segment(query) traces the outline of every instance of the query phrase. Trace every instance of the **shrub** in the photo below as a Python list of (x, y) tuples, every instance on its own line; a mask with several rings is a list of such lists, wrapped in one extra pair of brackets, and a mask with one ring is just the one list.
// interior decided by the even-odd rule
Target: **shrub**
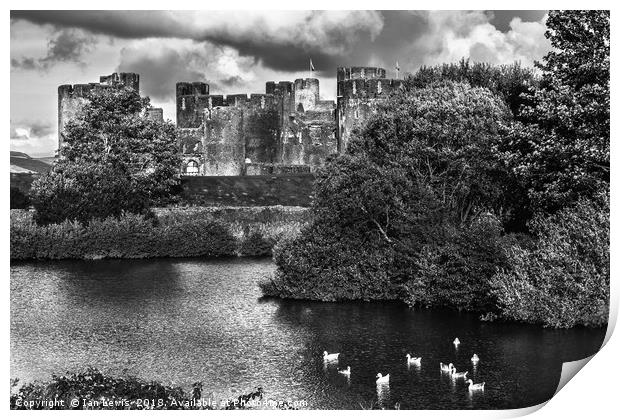
[(603, 197), (600, 203), (588, 200), (581, 200), (575, 206), (563, 210), (553, 216), (537, 217), (530, 225), (537, 238), (531, 246), (514, 245), (509, 249), (510, 267), (498, 273), (492, 281), (493, 291), (497, 298), (504, 318), (533, 323), (542, 323), (547, 326), (559, 328), (569, 328), (577, 325), (600, 326), (607, 324), (609, 313), (609, 208), (608, 197)]
[[(68, 409), (87, 410), (138, 410), (143, 409), (174, 410), (225, 409), (252, 408), (251, 401), (263, 398), (263, 391), (260, 387), (258, 391), (221, 401), (203, 397), (203, 382), (195, 382), (190, 393), (181, 388), (163, 384), (155, 381), (146, 381), (133, 377), (114, 377), (105, 375), (95, 368), (89, 368), (82, 371), (60, 375), (53, 375), (51, 380), (46, 382), (37, 381), (25, 384), (14, 392), (13, 388), (17, 386), (18, 380), (11, 380), (10, 410), (19, 410)], [(63, 402), (51, 408), (41, 403), (55, 401)], [(71, 403), (77, 400), (78, 404), (74, 408)], [(28, 405), (38, 403), (38, 405)]]
[(185, 209), (173, 208), (165, 211), (157, 209), (158, 217), (123, 213), (118, 217), (108, 217), (104, 219), (93, 219), (87, 224), (66, 221), (47, 225), (37, 225), (33, 219), (33, 211), (11, 210), (11, 259), (48, 259), (81, 258), (89, 259), (112, 258), (187, 257), (200, 256), (232, 256), (236, 255), (271, 256), (273, 244), (284, 238), (295, 236), (307, 221), (307, 211), (303, 210), (290, 212), (285, 209), (238, 210), (241, 214), (239, 221), (235, 221), (235, 209), (229, 209), (225, 212), (202, 209)]
[(493, 215), (485, 215), (462, 229), (449, 228), (444, 240), (425, 246), (418, 260), (418, 269), (407, 287), (407, 301), (410, 305), (437, 306), (480, 312), (496, 311), (496, 298), (491, 292), (490, 282), (498, 269), (507, 267), (509, 262), (506, 250), (510, 243), (514, 242), (512, 237), (503, 235), (501, 224)]

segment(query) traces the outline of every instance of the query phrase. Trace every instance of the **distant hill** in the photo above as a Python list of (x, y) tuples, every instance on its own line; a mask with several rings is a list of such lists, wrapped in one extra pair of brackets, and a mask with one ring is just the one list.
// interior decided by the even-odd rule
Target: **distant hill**
[(33, 173), (31, 172), (42, 174), (49, 172), (51, 168), (51, 164), (54, 159), (53, 157), (37, 158), (33, 158), (24, 153), (16, 151), (10, 151), (10, 157), (11, 173)]

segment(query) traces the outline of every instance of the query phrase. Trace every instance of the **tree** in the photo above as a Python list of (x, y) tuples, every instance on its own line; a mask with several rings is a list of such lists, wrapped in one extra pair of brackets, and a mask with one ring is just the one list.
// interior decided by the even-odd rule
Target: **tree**
[[(450, 81), (420, 89), (408, 81), (400, 92), (395, 93), (349, 144), (348, 154), (331, 159), (319, 173), (315, 186), (314, 221), (299, 237), (276, 248), (274, 256), (278, 270), (272, 283), (262, 286), (265, 292), (287, 297), (332, 299), (407, 299), (411, 294), (407, 289), (421, 268), (421, 261), (430, 249), (446, 242), (462, 231), (485, 232), (486, 228), (469, 229), (474, 224), (487, 223), (489, 212), (508, 218), (513, 192), (505, 188), (511, 173), (495, 157), (494, 149), (508, 131), (512, 115), (502, 100), (488, 90)], [(488, 297), (467, 291), (470, 301), (462, 301), (459, 306), (478, 309), (487, 305)], [(495, 270), (479, 270), (480, 284), (487, 284)], [(455, 274), (453, 286), (463, 283), (465, 271)], [(470, 248), (461, 254), (472, 256), (484, 254)], [(460, 293), (457, 288), (440, 287), (449, 293)], [(467, 238), (461, 234), (461, 243), (468, 243)]]
[(94, 91), (76, 117), (67, 124), (63, 133), (64, 142), (60, 151), (61, 156), (49, 173), (34, 182), (31, 197), (36, 210), (36, 220), (40, 223), (51, 223), (67, 219), (87, 222), (91, 219), (119, 215), (124, 211), (143, 213), (152, 205), (166, 202), (173, 198), (179, 183), (176, 176), (180, 164), (176, 142), (176, 133), (173, 123), (154, 121), (145, 114), (150, 107), (148, 98), (141, 98), (135, 90), (124, 88), (120, 89), (105, 89)]
[(609, 189), (610, 120), (609, 67), (609, 11), (584, 11), (551, 11), (547, 20), (548, 29), (546, 33), (554, 49), (544, 57), (543, 62), (536, 65), (542, 72), (540, 88), (525, 98), (532, 104), (523, 108), (521, 112), (525, 125), (516, 127), (507, 151), (508, 161), (527, 188), (535, 209), (546, 212), (553, 212), (570, 205), (582, 198), (592, 198)]
[(520, 109), (529, 102), (524, 94), (533, 92), (539, 81), (532, 69), (522, 66), (518, 63), (496, 66), (486, 63), (478, 62), (471, 64), (468, 59), (463, 59), (459, 62), (432, 66), (422, 66), (411, 78), (410, 82), (420, 88), (447, 81), (467, 83), (474, 87), (486, 88), (504, 99), (516, 118), (520, 118)]

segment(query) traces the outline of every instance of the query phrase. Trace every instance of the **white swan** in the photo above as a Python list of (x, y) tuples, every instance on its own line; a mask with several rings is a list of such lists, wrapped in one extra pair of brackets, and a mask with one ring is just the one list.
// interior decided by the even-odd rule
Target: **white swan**
[(326, 352), (325, 350), (323, 353), (323, 360), (327, 362), (330, 362), (337, 361), (339, 356), (339, 353), (328, 354), (327, 350)]
[(470, 379), (466, 381), (469, 385), (468, 386), (468, 390), (470, 391), (474, 391), (479, 390), (484, 391), (485, 382), (474, 384), (472, 380)]
[(471, 359), (472, 362), (474, 363), (478, 363), (480, 359), (479, 358), (477, 354), (473, 354), (472, 358)]
[(391, 375), (387, 374), (388, 375), (384, 376), (380, 373), (378, 373), (376, 377), (376, 384), (380, 385), (381, 384), (389, 384), (389, 376)]
[(453, 342), (454, 345), (457, 346), (460, 344), (460, 341), (457, 336)]
[(447, 365), (440, 362), (440, 370), (444, 372), (452, 372), (452, 370), (454, 367), (455, 366), (451, 363), (450, 363)]
[(453, 378), (463, 378), (465, 379), (468, 374), (468, 371), (464, 372), (457, 372), (455, 367), (452, 368), (451, 374)]
[(351, 372), (350, 367), (351, 366), (347, 366), (347, 369), (343, 370), (338, 370), (338, 373), (343, 374), (341, 375), (349, 376)]
[(406, 355), (407, 362), (408, 364), (412, 364), (419, 365), (421, 362), (421, 357), (411, 357), (410, 353)]

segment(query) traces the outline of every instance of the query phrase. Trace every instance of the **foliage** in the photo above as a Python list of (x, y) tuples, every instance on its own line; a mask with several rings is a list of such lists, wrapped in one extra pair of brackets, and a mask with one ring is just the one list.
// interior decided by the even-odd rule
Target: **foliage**
[(551, 216), (534, 218), (530, 226), (537, 238), (531, 246), (513, 245), (509, 250), (510, 261), (509, 268), (498, 273), (493, 280), (493, 293), (497, 296), (503, 317), (520, 321), (541, 323), (555, 328), (569, 328), (577, 325), (600, 326), (607, 324), (609, 313), (610, 274), (609, 233), (609, 197), (601, 197), (598, 202), (582, 199), (572, 207), (564, 209)]
[(125, 172), (117, 170), (113, 167), (97, 163), (91, 163), (83, 162), (82, 164), (62, 163), (55, 166), (51, 172), (34, 181), (31, 192), (33, 203), (36, 210), (35, 217), (36, 222), (40, 224), (47, 224), (61, 222), (66, 220), (87, 223), (93, 219), (101, 219), (109, 216), (118, 217), (124, 211), (139, 214), (146, 214), (148, 201), (144, 190), (137, 188), (133, 179)]
[(87, 225), (73, 220), (43, 225), (34, 224), (32, 212), (16, 210), (11, 211), (11, 259), (17, 260), (38, 259), (64, 259), (68, 258), (87, 259), (112, 258), (190, 257), (195, 256), (270, 256), (275, 243), (284, 238), (295, 235), (307, 223), (308, 211), (304, 209), (289, 210), (283, 207), (267, 208), (251, 209), (186, 209), (180, 208), (158, 209), (154, 218), (124, 212), (118, 217), (91, 220)]
[[(105, 375), (95, 368), (89, 368), (82, 371), (60, 375), (53, 375), (51, 380), (47, 382), (36, 381), (22, 385), (15, 393), (11, 390), (10, 409), (17, 410), (67, 409), (84, 410), (183, 410), (250, 408), (252, 400), (263, 400), (262, 387), (256, 392), (238, 396), (234, 399), (215, 401), (212, 396), (203, 396), (203, 382), (194, 382), (191, 392), (184, 391), (181, 387), (168, 385), (154, 381), (146, 381), (133, 377), (114, 377)], [(54, 401), (58, 404), (51, 408), (40, 403)], [(17, 385), (18, 380), (12, 380), (12, 389)]]
[(495, 66), (487, 63), (479, 62), (471, 64), (468, 59), (463, 59), (457, 63), (449, 63), (433, 66), (422, 66), (411, 78), (409, 82), (420, 88), (447, 81), (467, 83), (475, 87), (487, 88), (495, 94), (503, 98), (511, 110), (514, 116), (519, 117), (521, 107), (530, 103), (523, 95), (532, 92), (537, 86), (539, 81), (532, 69), (522, 66), (518, 63)]
[(444, 241), (427, 244), (421, 252), (417, 263), (419, 268), (407, 285), (406, 302), (413, 305), (452, 307), (461, 310), (480, 312), (495, 311), (497, 307), (497, 301), (491, 289), (491, 280), (498, 270), (510, 266), (506, 249), (515, 241), (513, 237), (503, 235), (501, 224), (492, 215), (488, 214), (459, 229), (451, 228)]
[(541, 88), (525, 98), (531, 103), (520, 112), (527, 124), (516, 126), (507, 149), (507, 161), (527, 189), (535, 211), (553, 212), (570, 205), (583, 197), (590, 198), (609, 189), (610, 122), (609, 65), (609, 11), (551, 11), (548, 18), (546, 35), (554, 48), (538, 66), (542, 72)]
[(148, 118), (147, 111), (150, 107), (148, 98), (141, 98), (135, 90), (125, 88), (96, 90), (88, 96), (89, 101), (82, 106), (76, 117), (68, 122), (62, 134), (63, 138), (61, 157), (54, 165), (51, 171), (34, 182), (32, 188), (33, 203), (37, 213), (36, 221), (41, 224), (60, 222), (66, 219), (86, 223), (91, 220), (120, 215), (122, 211), (144, 214), (151, 205), (169, 201), (178, 190), (178, 181), (176, 175), (179, 165), (174, 125), (169, 122), (159, 122)]
[(27, 209), (30, 205), (30, 199), (27, 194), (23, 193), (19, 188), (15, 187), (10, 187), (10, 209)]
[[(488, 211), (508, 217), (512, 197), (505, 187), (510, 175), (494, 157), (493, 148), (507, 131), (510, 113), (503, 102), (488, 90), (458, 83), (447, 83), (419, 89), (409, 82), (401, 92), (394, 95), (349, 145), (349, 154), (330, 159), (317, 177), (314, 207), (315, 219), (297, 238), (274, 248), (274, 259), (278, 268), (273, 282), (261, 286), (266, 293), (290, 297), (315, 298), (326, 300), (349, 299), (419, 299), (406, 297), (406, 286), (419, 270), (425, 270), (420, 264), (422, 256), (434, 252), (461, 252), (464, 258), (485, 251), (476, 249), (464, 236), (461, 242), (471, 248), (449, 251), (448, 242), (461, 235), (458, 231), (475, 225)], [(485, 302), (475, 302), (471, 289), (457, 292), (471, 297), (450, 306), (487, 307)], [(488, 281), (493, 273), (487, 268), (479, 270), (480, 282)], [(455, 284), (440, 287), (458, 289)], [(479, 243), (482, 248), (485, 242), (480, 235)], [(438, 255), (434, 261), (444, 263)]]

